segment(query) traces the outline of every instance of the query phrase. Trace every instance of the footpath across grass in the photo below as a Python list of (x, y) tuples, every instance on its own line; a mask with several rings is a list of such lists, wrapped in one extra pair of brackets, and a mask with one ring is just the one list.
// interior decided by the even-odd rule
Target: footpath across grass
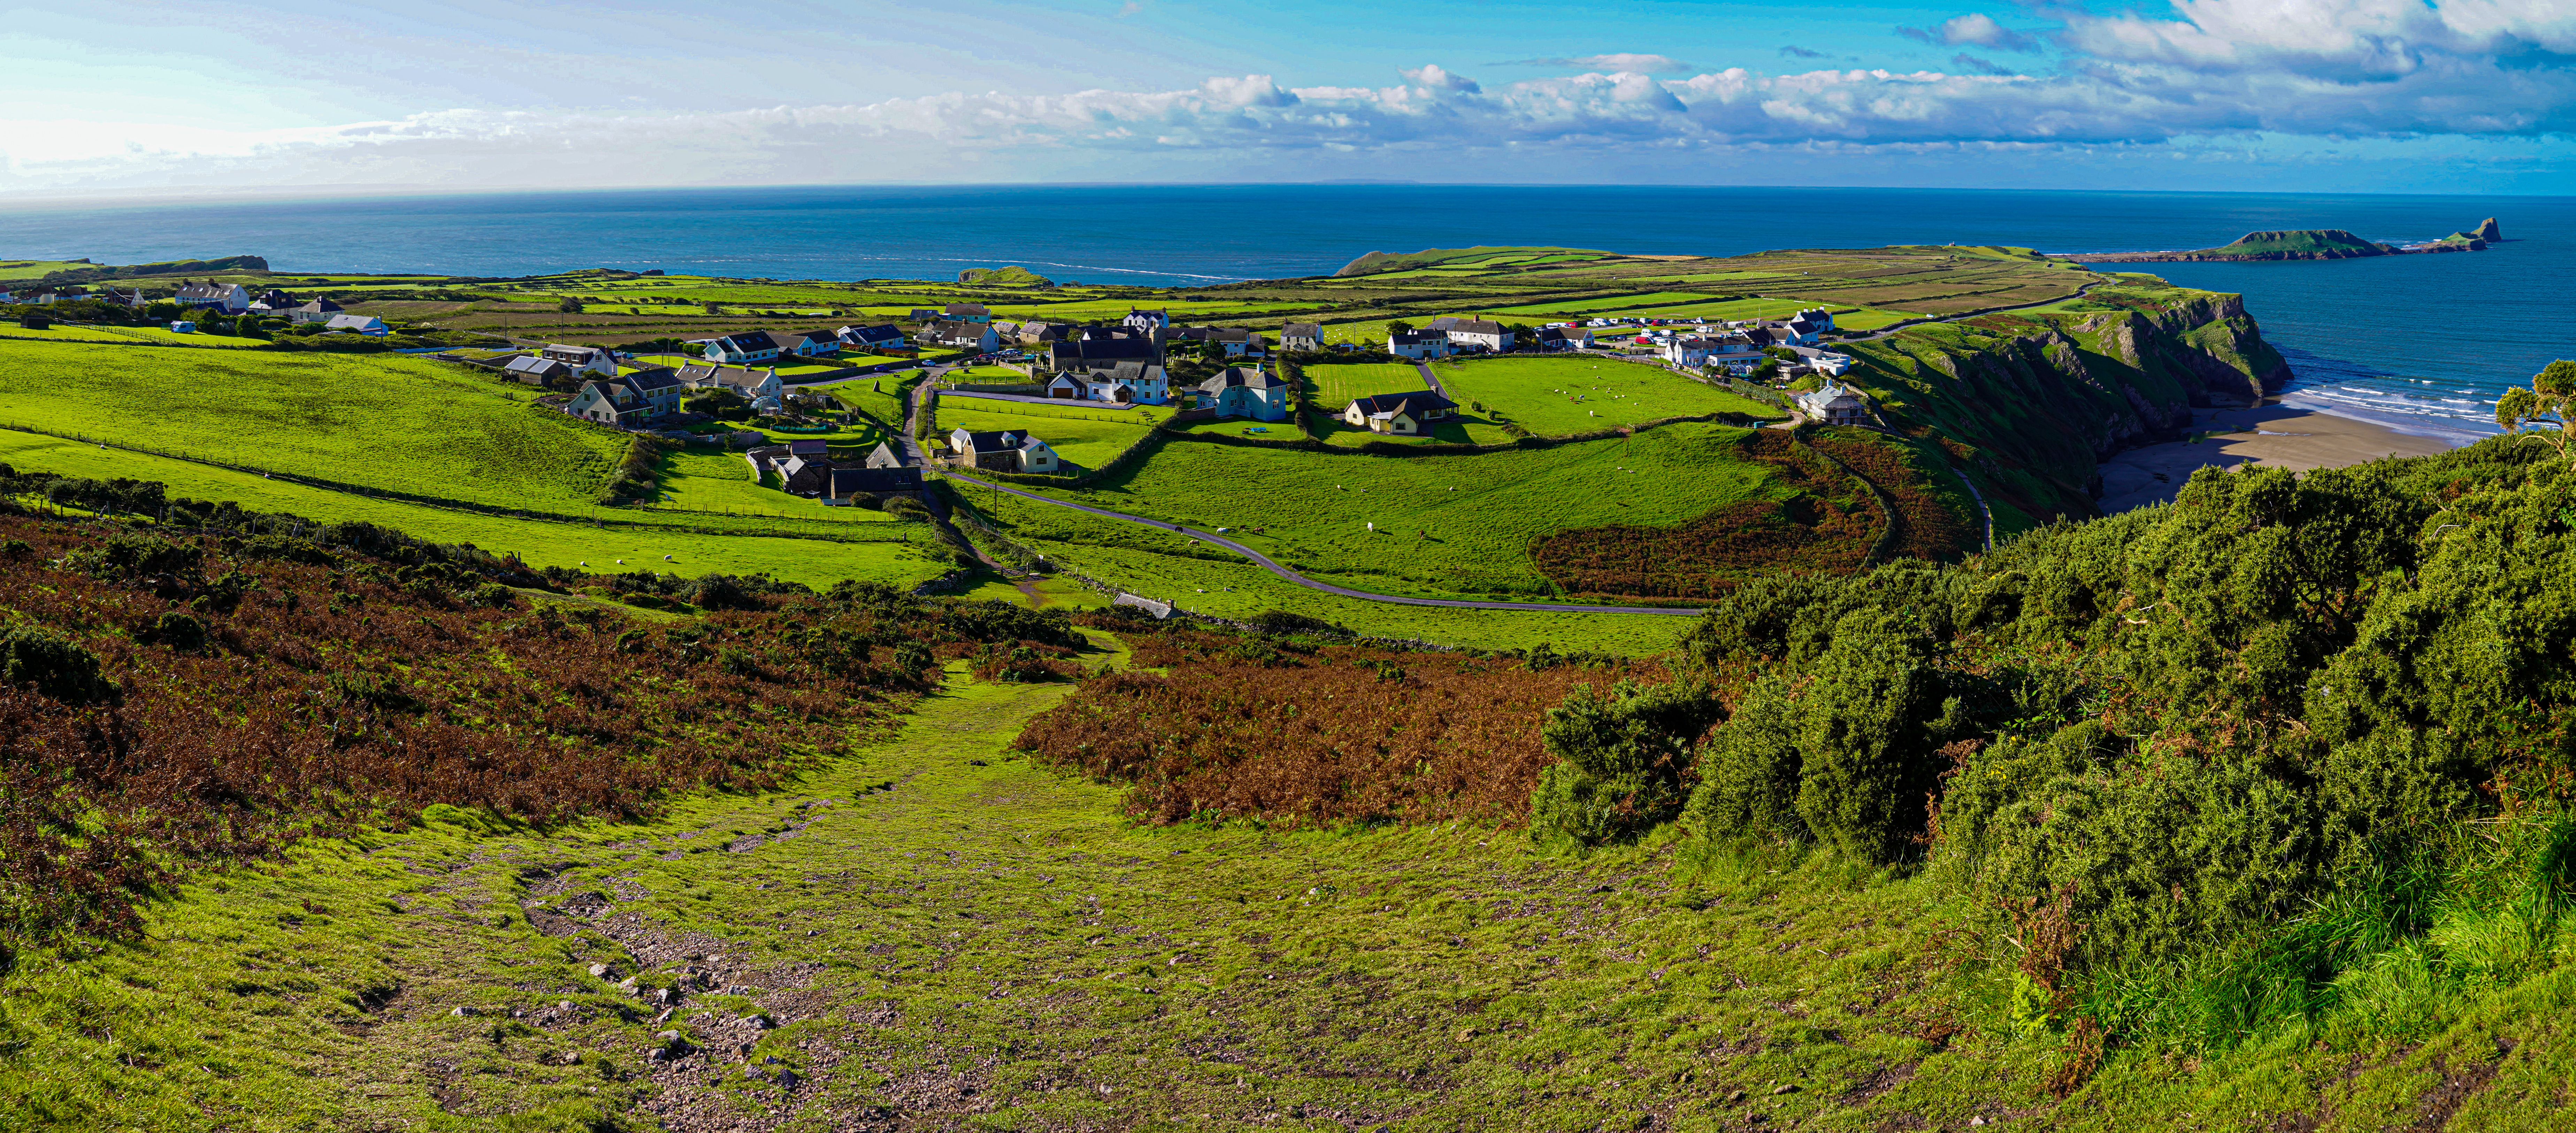
[(533, 405), (535, 391), (451, 364), (398, 356), (249, 352), (0, 341), (0, 423), (84, 436), (235, 464), (441, 499), (569, 513), (587, 512), (629, 443), (624, 436)]
[(1732, 413), (1777, 420), (1782, 413), (1743, 396), (1660, 368), (1578, 355), (1570, 357), (1504, 357), (1435, 363), (1434, 371), (1454, 399), (1471, 408), (1478, 404), (1539, 435), (1565, 435), (1667, 418), (1715, 413)]

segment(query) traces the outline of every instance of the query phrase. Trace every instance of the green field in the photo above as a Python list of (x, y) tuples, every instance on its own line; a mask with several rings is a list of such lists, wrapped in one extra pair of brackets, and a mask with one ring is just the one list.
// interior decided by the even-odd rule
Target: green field
[[(1540, 449), (1411, 458), (1333, 455), (1181, 442), (1168, 444), (1142, 465), (1080, 492), (1048, 489), (1050, 495), (1199, 528), (1250, 529), (1232, 537), (1306, 573), (1366, 591), (1434, 597), (1530, 596), (1551, 592), (1526, 555), (1531, 539), (1559, 530), (1619, 523), (1677, 526), (1719, 505), (1776, 493), (1771, 471), (1736, 459), (1731, 441), (1744, 430), (1692, 422), (1629, 436)], [(1028, 528), (1026, 538), (1099, 542), (1169, 553), (1177, 536), (1005, 497), (1001, 518)]]
[(659, 500), (650, 507), (665, 510), (709, 511), (741, 516), (760, 516), (879, 525), (898, 522), (885, 512), (866, 508), (830, 506), (760, 485), (753, 480), (748, 460), (740, 453), (695, 449), (666, 455), (662, 462)]
[[(364, 520), (434, 542), (469, 544), (500, 553), (516, 554), (533, 566), (588, 567), (602, 571), (649, 566), (690, 577), (709, 572), (744, 574), (762, 572), (822, 589), (843, 578), (871, 579), (908, 587), (941, 575), (948, 565), (925, 558), (919, 549), (929, 538), (920, 524), (811, 524), (815, 529), (844, 532), (844, 541), (752, 535), (705, 534), (676, 527), (605, 526), (507, 518), (351, 495), (193, 463), (0, 430), (0, 460), (21, 469), (101, 479), (122, 477), (162, 482), (174, 496), (233, 502), (252, 510), (292, 514), (324, 521)], [(600, 510), (608, 518), (651, 518), (653, 513)]]
[(1169, 409), (1144, 405), (1125, 410), (1081, 407), (1081, 403), (1037, 404), (959, 397), (941, 397), (937, 403), (935, 436), (943, 437), (960, 427), (973, 431), (1025, 430), (1048, 443), (1063, 460), (1086, 469), (1100, 467), (1147, 435), (1156, 423), (1171, 416)]
[(1555, 300), (1519, 306), (1490, 308), (1486, 313), (1499, 317), (1525, 317), (1565, 314), (1589, 314), (1643, 307), (1659, 307), (1665, 305), (1720, 300), (1722, 296), (1697, 292), (1679, 291), (1663, 291), (1648, 293), (1575, 300)]
[(1309, 390), (1309, 403), (1322, 410), (1338, 413), (1353, 400), (1377, 394), (1419, 391), (1429, 388), (1418, 369), (1410, 363), (1331, 363), (1304, 366), (1303, 371)]
[(1587, 358), (1507, 357), (1435, 364), (1435, 372), (1453, 398), (1468, 406), (1478, 403), (1539, 435), (1561, 435), (1673, 417), (1728, 412), (1775, 419), (1782, 414), (1742, 396), (1653, 366)]
[(623, 436), (532, 405), (535, 391), (455, 365), (398, 356), (212, 351), (0, 341), (0, 422), (423, 496), (489, 505), (586, 513), (629, 442)]
[(0, 338), (40, 342), (53, 341), (84, 343), (99, 342), (129, 344), (138, 343), (163, 344), (218, 349), (241, 349), (267, 346), (268, 340), (221, 335), (173, 332), (162, 326), (134, 327), (79, 326), (57, 323), (43, 330), (28, 329), (12, 323), (0, 323)]

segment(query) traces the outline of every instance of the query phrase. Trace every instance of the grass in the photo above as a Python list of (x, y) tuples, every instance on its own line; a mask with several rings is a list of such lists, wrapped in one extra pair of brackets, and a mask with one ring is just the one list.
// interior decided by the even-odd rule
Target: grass
[(829, 506), (754, 483), (747, 459), (739, 453), (690, 450), (663, 457), (660, 498), (654, 506), (667, 509), (723, 512), (736, 515), (789, 517), (836, 522), (882, 524), (897, 521), (882, 511), (863, 508)]
[(1169, 416), (1170, 411), (1152, 406), (1124, 410), (1075, 408), (1072, 403), (1062, 406), (1010, 402), (960, 397), (942, 397), (937, 404), (935, 434), (943, 437), (961, 427), (973, 431), (1026, 430), (1049, 444), (1063, 460), (1084, 468), (1099, 468), (1148, 434), (1156, 422)]
[[(20, 469), (102, 479), (122, 477), (164, 482), (172, 495), (235, 502), (251, 510), (292, 514), (324, 521), (366, 521), (436, 542), (470, 544), (499, 553), (514, 553), (534, 567), (588, 565), (597, 570), (615, 570), (617, 560), (683, 575), (766, 573), (821, 589), (843, 578), (871, 579), (908, 587), (941, 575), (949, 567), (921, 555), (928, 532), (919, 524), (859, 524), (846, 521), (772, 525), (839, 534), (844, 541), (743, 534), (708, 534), (676, 527), (679, 522), (710, 523), (703, 517), (656, 516), (651, 512), (603, 510), (611, 518), (668, 518), (674, 526), (602, 526), (499, 517), (351, 495), (177, 460), (10, 432), (0, 432), (0, 460)], [(760, 529), (757, 521), (744, 520), (735, 525), (746, 532)]]
[(1782, 414), (1742, 396), (1653, 366), (1586, 358), (1508, 357), (1435, 364), (1435, 374), (1462, 405), (1480, 404), (1541, 436), (1574, 433), (1664, 418), (1724, 412), (1774, 419)]
[(0, 423), (92, 437), (242, 465), (433, 497), (497, 506), (586, 513), (628, 442), (621, 435), (533, 406), (534, 391), (452, 365), (404, 357), (220, 352), (0, 341)]
[(34, 330), (22, 327), (12, 322), (0, 322), (0, 338), (40, 342), (113, 343), (126, 344), (141, 343), (174, 345), (215, 349), (234, 349), (257, 348), (268, 344), (267, 340), (200, 333), (176, 333), (162, 326), (142, 327), (110, 327), (56, 323), (44, 330)]
[[(1532, 538), (1557, 531), (1616, 523), (1676, 526), (1722, 504), (1772, 496), (1773, 474), (1736, 458), (1727, 440), (1743, 431), (1717, 425), (1683, 424), (1618, 438), (1539, 449), (1422, 457), (1324, 456), (1307, 452), (1183, 443), (1168, 444), (1150, 460), (1084, 491), (1048, 493), (1092, 505), (1206, 529), (1222, 526), (1247, 530), (1236, 539), (1313, 576), (1374, 592), (1440, 597), (1533, 596), (1551, 592), (1525, 553)], [(1175, 536), (1005, 497), (1001, 517), (1033, 538), (1173, 551)]]
[(1331, 363), (1309, 365), (1302, 368), (1307, 384), (1310, 405), (1337, 413), (1352, 401), (1375, 394), (1420, 391), (1428, 388), (1418, 369), (1410, 363)]

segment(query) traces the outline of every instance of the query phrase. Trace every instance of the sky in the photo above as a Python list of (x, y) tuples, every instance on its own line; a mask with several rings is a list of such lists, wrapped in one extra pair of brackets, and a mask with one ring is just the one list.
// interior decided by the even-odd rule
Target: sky
[(125, 196), (770, 184), (1412, 181), (1439, 183), (1614, 183), (2560, 194), (2576, 183), (2576, 0), (2173, 0), (2169, 3), (1750, 4), (1686, 0), (1374, 0), (944, 0), (940, 3), (485, 0), (230, 6), (145, 0), (47, 6), (0, 0), (0, 201), (88, 201)]

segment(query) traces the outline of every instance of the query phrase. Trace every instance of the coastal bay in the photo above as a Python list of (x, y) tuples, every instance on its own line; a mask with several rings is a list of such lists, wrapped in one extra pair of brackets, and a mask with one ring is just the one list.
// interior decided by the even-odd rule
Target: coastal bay
[(2403, 432), (2374, 422), (2283, 404), (2276, 397), (2255, 408), (2201, 410), (2194, 413), (2191, 439), (2139, 447), (2119, 453), (2098, 467), (2102, 481), (2101, 510), (2112, 514), (2173, 500), (2190, 475), (2201, 467), (2232, 469), (2250, 465), (2285, 468), (2296, 471), (2348, 466), (2391, 456), (2426, 456), (2450, 450), (2458, 445), (2442, 436)]

